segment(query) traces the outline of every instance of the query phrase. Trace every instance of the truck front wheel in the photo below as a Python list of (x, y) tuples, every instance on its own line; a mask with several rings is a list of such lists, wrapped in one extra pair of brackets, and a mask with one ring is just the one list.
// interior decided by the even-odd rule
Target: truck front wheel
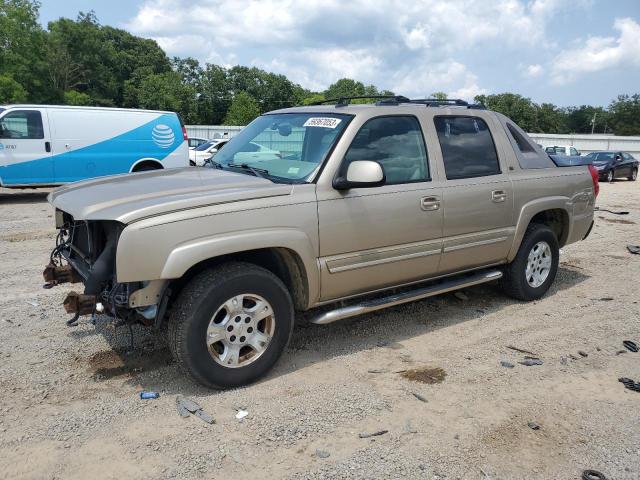
[(533, 223), (528, 227), (516, 256), (512, 262), (505, 267), (502, 282), (503, 289), (507, 295), (520, 300), (528, 301), (538, 299), (545, 294), (555, 279), (559, 262), (559, 250), (558, 241), (552, 230), (545, 225)]
[(175, 359), (183, 370), (196, 381), (207, 387), (222, 389), (246, 385), (265, 375), (275, 364), (287, 346), (294, 327), (294, 311), (291, 298), (285, 286), (280, 279), (268, 270), (249, 263), (233, 262), (197, 274), (182, 291), (173, 307), (169, 320), (169, 344)]

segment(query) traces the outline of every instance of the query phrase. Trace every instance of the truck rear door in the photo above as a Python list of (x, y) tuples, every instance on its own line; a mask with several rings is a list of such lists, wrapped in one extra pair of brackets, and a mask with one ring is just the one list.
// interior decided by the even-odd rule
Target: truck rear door
[(6, 110), (0, 118), (0, 178), (5, 186), (35, 185), (45, 185), (54, 183), (51, 143), (46, 109), (30, 108), (22, 108)]
[(443, 228), (443, 253), (439, 269), (440, 274), (463, 269), (496, 263), (506, 259), (515, 231), (513, 219), (513, 192), (512, 183), (499, 156), (487, 119), (477, 116), (461, 114), (457, 115), (436, 115), (433, 120), (438, 138), (444, 175), (443, 190), (444, 219)]

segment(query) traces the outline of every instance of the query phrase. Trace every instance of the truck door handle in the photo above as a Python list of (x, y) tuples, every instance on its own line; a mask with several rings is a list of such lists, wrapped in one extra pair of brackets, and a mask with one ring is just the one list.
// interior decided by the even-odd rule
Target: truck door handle
[(434, 211), (440, 209), (440, 199), (435, 196), (425, 197), (421, 198), (420, 205), (422, 210), (427, 211)]
[(507, 196), (506, 192), (502, 190), (494, 190), (491, 195), (492, 201), (497, 203), (506, 201)]
[(45, 144), (45, 151), (47, 152), (51, 152), (51, 146), (50, 142), (46, 141)]

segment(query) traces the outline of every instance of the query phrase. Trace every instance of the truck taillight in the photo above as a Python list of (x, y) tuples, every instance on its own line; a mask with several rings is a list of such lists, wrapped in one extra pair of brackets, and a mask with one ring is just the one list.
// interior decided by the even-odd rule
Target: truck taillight
[(588, 168), (592, 178), (594, 189), (594, 193), (595, 197), (597, 197), (599, 193), (599, 176), (598, 171), (594, 165), (590, 164), (589, 163)]
[(186, 127), (184, 126), (182, 126), (183, 137), (184, 141), (188, 141), (188, 137)]

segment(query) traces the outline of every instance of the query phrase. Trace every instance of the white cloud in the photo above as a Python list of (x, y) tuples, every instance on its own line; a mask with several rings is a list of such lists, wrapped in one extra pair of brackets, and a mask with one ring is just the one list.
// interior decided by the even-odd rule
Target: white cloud
[(473, 60), (473, 53), (516, 51), (521, 48), (538, 48), (547, 42), (546, 27), (549, 19), (561, 9), (572, 4), (571, 0), (467, 0), (454, 2), (447, 0), (390, 0), (386, 2), (326, 0), (260, 0), (146, 0), (126, 27), (134, 33), (156, 39), (169, 55), (194, 56), (200, 60), (225, 65), (233, 63), (250, 64), (281, 73), (308, 88), (321, 90), (339, 78), (349, 77), (406, 95), (430, 93), (439, 90), (467, 98), (485, 92), (476, 76), (465, 64)]
[(640, 24), (630, 18), (615, 19), (614, 27), (619, 33), (619, 37), (588, 37), (581, 46), (560, 52), (553, 61), (552, 81), (556, 84), (565, 84), (574, 80), (582, 74), (626, 66), (640, 66)]
[(527, 66), (523, 73), (527, 77), (536, 78), (534, 77), (539, 77), (544, 71), (544, 69), (542, 65), (538, 64), (533, 64)]

